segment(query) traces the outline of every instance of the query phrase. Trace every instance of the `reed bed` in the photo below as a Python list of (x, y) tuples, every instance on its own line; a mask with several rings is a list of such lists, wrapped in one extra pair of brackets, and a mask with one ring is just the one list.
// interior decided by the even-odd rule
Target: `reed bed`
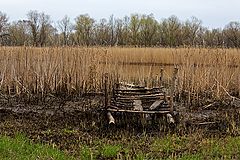
[(240, 88), (240, 55), (238, 49), (219, 49), (197, 48), (124, 48), (116, 47), (110, 48), (94, 47), (90, 48), (78, 47), (63, 47), (43, 48), (21, 47), (0, 47), (0, 90), (2, 95), (7, 95), (36, 94), (40, 95), (51, 94), (58, 94), (79, 95), (90, 92), (99, 92), (103, 91), (104, 81), (104, 74), (108, 73), (111, 84), (117, 79), (121, 81), (133, 82), (148, 86), (159, 85), (159, 77), (161, 68), (164, 68), (164, 80), (166, 84), (170, 84), (173, 68), (177, 67), (179, 68), (177, 88), (176, 92), (185, 102), (198, 104), (203, 98), (220, 99), (230, 95), (239, 96)]
[(92, 49), (76, 48), (41, 48), (19, 47), (16, 48), (2, 47), (0, 51), (1, 59), (0, 57), (1, 77), (0, 86), (2, 94), (7, 94), (12, 95), (14, 94), (19, 95), (23, 93), (34, 94), (61, 93), (65, 93), (69, 94), (74, 93), (81, 93), (86, 92), (89, 90), (95, 90), (99, 89), (101, 85), (103, 72), (105, 72), (105, 68), (99, 68), (100, 61), (105, 61), (105, 57), (104, 53)]

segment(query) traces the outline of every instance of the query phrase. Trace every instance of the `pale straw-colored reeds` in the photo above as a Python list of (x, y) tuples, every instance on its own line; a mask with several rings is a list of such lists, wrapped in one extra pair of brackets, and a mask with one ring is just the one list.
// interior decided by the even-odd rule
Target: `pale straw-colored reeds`
[(238, 96), (240, 89), (240, 54), (238, 49), (216, 49), (194, 48), (124, 48), (116, 47), (110, 48), (94, 47), (90, 48), (76, 47), (63, 47), (43, 48), (21, 47), (0, 47), (0, 90), (2, 94), (19, 95), (23, 93), (32, 94), (45, 94), (52, 93), (79, 94), (89, 92), (101, 92), (104, 85), (104, 73), (109, 73), (110, 81), (112, 82), (117, 79), (120, 81), (134, 82), (149, 86), (158, 84), (161, 67), (164, 69), (164, 80), (167, 84), (171, 79), (174, 66), (179, 68), (177, 88), (178, 93), (188, 102), (198, 102), (205, 97), (219, 99), (229, 95), (227, 94)]

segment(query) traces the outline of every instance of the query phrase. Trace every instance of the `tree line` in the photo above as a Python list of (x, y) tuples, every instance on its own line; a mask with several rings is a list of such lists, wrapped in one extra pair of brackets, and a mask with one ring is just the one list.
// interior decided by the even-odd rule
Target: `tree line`
[(13, 46), (34, 46), (38, 47), (49, 46), (128, 46), (151, 47), (172, 47), (191, 46), (195, 47), (199, 46), (206, 47), (217, 47), (240, 48), (240, 23), (236, 21), (230, 22), (223, 28), (216, 28), (210, 29), (202, 25), (202, 21), (195, 17), (192, 17), (184, 21), (180, 21), (175, 15), (171, 16), (160, 21), (156, 20), (153, 14), (133, 14), (121, 18), (117, 18), (112, 15), (108, 18), (99, 19), (98, 21), (86, 14), (78, 15), (72, 23), (70, 17), (65, 16), (60, 20), (54, 23), (51, 19), (50, 15), (37, 11), (28, 11), (26, 19), (10, 22), (7, 14), (0, 11), (0, 45)]

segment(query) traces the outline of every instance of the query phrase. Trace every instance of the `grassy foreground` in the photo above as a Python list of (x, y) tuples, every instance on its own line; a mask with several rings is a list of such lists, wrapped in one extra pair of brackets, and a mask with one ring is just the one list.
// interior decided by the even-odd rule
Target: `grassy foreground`
[(130, 138), (111, 139), (105, 138), (93, 140), (90, 144), (83, 143), (79, 145), (79, 150), (75, 150), (73, 154), (71, 156), (50, 145), (46, 145), (30, 142), (32, 141), (21, 135), (17, 135), (14, 139), (6, 136), (0, 136), (0, 159), (37, 159), (79, 159), (83, 160), (98, 159), (134, 159), (138, 160), (149, 159), (185, 159), (183, 160), (192, 159), (240, 159), (240, 137), (230, 137), (219, 138), (213, 137), (204, 138), (203, 135), (193, 135), (183, 136), (171, 135), (163, 137), (152, 137), (144, 135), (144, 136)]
[(17, 135), (15, 138), (11, 138), (6, 136), (0, 136), (0, 159), (3, 160), (24, 160), (49, 159), (59, 160), (70, 159), (75, 159), (72, 157), (68, 156), (63, 152), (51, 146), (41, 144), (37, 144), (33, 143), (27, 138), (21, 135)]

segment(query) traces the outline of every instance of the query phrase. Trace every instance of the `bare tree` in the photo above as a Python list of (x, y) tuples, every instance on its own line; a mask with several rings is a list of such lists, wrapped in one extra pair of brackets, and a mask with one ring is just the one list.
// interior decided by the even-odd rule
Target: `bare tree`
[(238, 47), (239, 49), (240, 45), (240, 23), (238, 22), (230, 22), (227, 26), (226, 24), (226, 28), (225, 26), (223, 33), (224, 31), (225, 40), (227, 47)]
[(22, 45), (29, 45), (30, 36), (28, 32), (28, 28), (27, 24), (20, 20), (16, 22), (14, 22), (12, 23), (9, 28), (9, 34), (10, 34), (13, 45), (21, 46)]
[(110, 34), (110, 41), (109, 42), (111, 46), (113, 46), (115, 42), (115, 36), (116, 38), (115, 33), (116, 33), (115, 30), (115, 24), (114, 17), (112, 14), (109, 19), (109, 25), (108, 23), (110, 31), (110, 32), (109, 36)]
[(54, 30), (53, 28), (55, 28), (51, 25), (50, 16), (43, 13), (40, 13), (40, 33), (39, 38), (40, 46), (42, 46), (46, 45), (47, 41), (48, 35), (50, 35), (50, 32)]
[(140, 25), (141, 19), (140, 21), (141, 16), (138, 14), (132, 14), (130, 19), (129, 28), (131, 36), (130, 39), (131, 37), (131, 44), (134, 45), (138, 45), (139, 37), (139, 33)]
[(6, 14), (0, 11), (0, 45), (9, 45), (9, 37), (8, 28), (9, 24), (8, 22), (8, 18)]
[(109, 33), (110, 31), (108, 30), (110, 30), (106, 19), (104, 18), (102, 19), (100, 19), (99, 23), (96, 24), (94, 30), (95, 37), (94, 35), (95, 41), (94, 39), (95, 43), (95, 44), (100, 45), (104, 45), (102, 46), (109, 45), (109, 38), (110, 40), (109, 36), (110, 38)]
[(69, 37), (73, 30), (73, 25), (70, 20), (70, 18), (66, 15), (65, 14), (64, 18), (59, 21), (58, 22), (58, 27), (61, 32), (62, 37), (63, 35), (63, 40), (62, 44), (65, 45), (69, 45)]
[(8, 18), (6, 14), (0, 11), (0, 35), (2, 32), (2, 34), (7, 31), (7, 28), (9, 24), (8, 23)]
[(116, 46), (120, 44), (121, 46), (122, 44), (121, 43), (123, 40), (122, 41), (123, 37), (123, 32), (124, 34), (123, 27), (124, 25), (122, 20), (120, 19), (115, 19), (115, 30), (116, 34), (115, 37), (115, 41), (114, 45)]
[(154, 42), (153, 42), (156, 37), (157, 33), (158, 26), (158, 22), (155, 19), (153, 15), (154, 14), (149, 14), (151, 15), (143, 15), (141, 18), (140, 29), (140, 33), (141, 43), (142, 41), (141, 45), (147, 46), (151, 46)]
[(174, 15), (159, 22), (155, 18), (152, 14), (148, 15), (137, 14), (137, 13), (121, 18), (116, 18), (112, 16), (108, 19), (103, 18), (99, 21), (96, 21), (87, 14), (80, 15), (75, 18), (75, 24), (71, 23), (70, 17), (64, 16), (61, 20), (57, 21), (57, 29), (53, 26), (49, 15), (42, 12), (34, 11), (29, 11), (27, 14), (27, 20), (21, 20), (10, 23), (8, 21), (8, 16), (0, 11), (0, 45), (19, 45), (17, 46), (26, 45), (40, 46), (63, 45), (88, 45), (86, 46), (94, 45), (111, 46), (118, 45), (122, 46), (126, 45), (145, 46), (162, 46), (166, 47), (189, 46), (224, 47), (240, 47), (240, 22), (231, 22), (224, 27), (224, 29), (220, 28), (209, 29), (209, 28), (202, 26), (202, 22), (194, 16), (185, 21), (181, 21)]
[(27, 15), (28, 19), (29, 20), (25, 21), (29, 26), (31, 30), (31, 33), (34, 47), (35, 46), (42, 46), (46, 45), (47, 40), (49, 32), (50, 30), (51, 32), (51, 28), (53, 28), (51, 24), (50, 16), (45, 14), (44, 12), (40, 13), (37, 11), (30, 11)]
[(29, 24), (30, 28), (31, 28), (31, 32), (33, 43), (34, 46), (38, 46), (38, 37), (40, 25), (39, 22), (40, 21), (39, 18), (39, 13), (36, 11), (30, 11), (30, 13), (29, 11), (27, 15), (28, 19), (29, 20), (23, 21), (28, 24)]
[(196, 41), (197, 37), (200, 32), (202, 22), (200, 21), (202, 20), (200, 20), (195, 17), (191, 17), (191, 19), (186, 21), (183, 25), (182, 30), (182, 36), (183, 44), (188, 45), (194, 46), (196, 45)]
[(91, 18), (88, 14), (84, 14), (86, 15), (81, 15), (79, 16), (75, 19), (76, 23), (76, 28), (75, 26), (76, 31), (78, 44), (80, 45), (80, 44), (89, 46), (91, 43), (91, 39), (93, 36), (93, 32), (95, 20)]
[(181, 23), (179, 19), (175, 16), (174, 15), (168, 18), (169, 19), (164, 19), (161, 24), (160, 27), (161, 41), (162, 45), (167, 46), (173, 47), (181, 45)]

